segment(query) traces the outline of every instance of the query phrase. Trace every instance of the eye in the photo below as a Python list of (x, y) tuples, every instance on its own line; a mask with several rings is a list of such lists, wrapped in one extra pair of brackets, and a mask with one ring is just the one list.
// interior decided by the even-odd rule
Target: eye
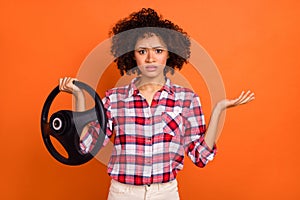
[(165, 50), (161, 49), (155, 49), (155, 52), (158, 54), (160, 54)]
[(144, 55), (146, 52), (146, 50), (145, 49), (141, 49), (137, 51), (140, 55)]

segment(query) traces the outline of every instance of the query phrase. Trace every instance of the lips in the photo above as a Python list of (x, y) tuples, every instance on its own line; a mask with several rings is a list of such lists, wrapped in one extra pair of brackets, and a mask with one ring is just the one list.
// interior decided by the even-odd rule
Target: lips
[(150, 72), (157, 70), (157, 66), (151, 65), (149, 66), (145, 66), (145, 69)]

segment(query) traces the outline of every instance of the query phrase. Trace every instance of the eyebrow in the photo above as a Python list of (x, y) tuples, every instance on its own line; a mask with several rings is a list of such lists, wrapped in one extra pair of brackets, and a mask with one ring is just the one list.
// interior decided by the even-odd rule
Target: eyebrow
[(166, 49), (166, 47), (162, 46), (155, 46), (150, 48), (142, 46), (139, 46), (135, 49), (154, 49), (161, 48)]

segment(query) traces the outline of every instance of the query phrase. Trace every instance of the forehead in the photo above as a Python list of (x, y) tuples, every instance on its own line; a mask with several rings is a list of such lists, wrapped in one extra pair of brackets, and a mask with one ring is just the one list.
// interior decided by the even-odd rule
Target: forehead
[(137, 42), (136, 43), (135, 48), (148, 48), (161, 47), (165, 47), (166, 49), (166, 46), (163, 40), (158, 36), (153, 33), (147, 33), (142, 36), (143, 37), (138, 38)]

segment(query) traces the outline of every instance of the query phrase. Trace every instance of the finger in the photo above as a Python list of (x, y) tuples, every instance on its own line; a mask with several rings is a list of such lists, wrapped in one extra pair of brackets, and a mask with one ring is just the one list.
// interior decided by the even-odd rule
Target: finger
[(245, 92), (243, 90), (240, 95), (236, 100), (238, 100), (242, 98)]
[(60, 90), (64, 91), (65, 87), (65, 83), (66, 77), (62, 78), (59, 79), (60, 86)]
[(71, 93), (74, 91), (75, 84), (74, 86), (73, 82), (73, 78), (71, 77), (69, 77), (67, 81), (66, 85)]
[(241, 100), (240, 104), (244, 104), (249, 102), (255, 99), (254, 93), (251, 93), (249, 96), (242, 101)]
[(67, 77), (66, 79), (66, 83), (69, 83), (71, 79), (71, 77)]
[(245, 96), (247, 93), (245, 95), (245, 91), (242, 91), (239, 97), (234, 100), (234, 105), (238, 105), (240, 101), (241, 102), (245, 97)]
[(72, 89), (72, 85), (71, 80), (73, 78), (69, 77), (66, 79), (66, 86), (68, 89)]
[(244, 97), (241, 101), (237, 102), (240, 104), (244, 104), (249, 102), (253, 100), (254, 98), (254, 93), (250, 93), (252, 94), (247, 94), (249, 95), (245, 96)]
[(64, 90), (65, 89), (67, 77), (64, 77), (62, 81), (62, 89)]
[(235, 103), (237, 104), (235, 105), (243, 104), (243, 102), (247, 102), (247, 100), (248, 100), (250, 95), (252, 95), (250, 90), (248, 90), (245, 94), (244, 91), (242, 93)]
[(72, 87), (70, 87), (68, 83), (70, 78), (71, 77), (65, 77), (63, 80), (62, 89), (67, 92), (72, 92)]
[(61, 85), (62, 87), (62, 78), (60, 78), (59, 81), (59, 90), (62, 90)]
[(240, 102), (242, 102), (246, 99), (247, 99), (250, 93), (250, 90), (248, 90), (242, 97), (240, 100)]

